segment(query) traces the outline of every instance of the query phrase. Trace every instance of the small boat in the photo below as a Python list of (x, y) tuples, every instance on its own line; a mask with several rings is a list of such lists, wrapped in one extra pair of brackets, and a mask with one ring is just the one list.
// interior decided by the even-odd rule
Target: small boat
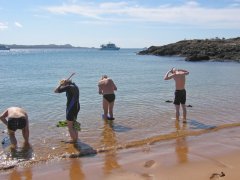
[(10, 50), (10, 48), (4, 45), (0, 45), (0, 50)]
[(101, 45), (100, 51), (101, 50), (117, 50), (121, 49), (118, 47), (113, 43), (107, 43), (109, 44), (105, 44)]

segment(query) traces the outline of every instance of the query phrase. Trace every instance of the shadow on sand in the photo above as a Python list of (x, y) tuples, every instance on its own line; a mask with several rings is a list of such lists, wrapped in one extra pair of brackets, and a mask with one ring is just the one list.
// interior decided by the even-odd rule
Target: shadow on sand
[(191, 119), (187, 121), (190, 126), (189, 128), (192, 129), (213, 129), (217, 127), (213, 125), (208, 125), (203, 123), (196, 120)]

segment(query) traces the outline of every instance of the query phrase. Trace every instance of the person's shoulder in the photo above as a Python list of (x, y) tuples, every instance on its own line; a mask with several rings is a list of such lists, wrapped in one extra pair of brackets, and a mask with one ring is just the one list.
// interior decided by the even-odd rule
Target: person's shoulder
[(98, 85), (101, 85), (103, 82), (103, 80), (99, 80), (98, 83)]
[(72, 83), (68, 85), (70, 89), (71, 88), (78, 88), (78, 86), (74, 83)]

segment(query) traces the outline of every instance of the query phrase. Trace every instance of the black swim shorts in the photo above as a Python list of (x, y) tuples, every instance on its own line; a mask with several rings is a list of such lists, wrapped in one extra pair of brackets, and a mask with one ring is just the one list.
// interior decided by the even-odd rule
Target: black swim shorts
[(23, 129), (26, 125), (26, 119), (23, 117), (19, 117), (21, 118), (8, 118), (8, 129), (14, 131), (16, 131), (18, 129)]
[(184, 89), (182, 90), (177, 90), (175, 91), (175, 95), (174, 104), (176, 105), (185, 104), (186, 102), (186, 90)]
[(67, 108), (66, 113), (66, 119), (69, 121), (73, 121), (77, 120), (77, 116), (79, 111), (80, 111), (80, 107), (79, 104), (76, 104), (72, 106), (69, 110)]
[(115, 94), (104, 94), (103, 97), (110, 103), (114, 101), (115, 99)]

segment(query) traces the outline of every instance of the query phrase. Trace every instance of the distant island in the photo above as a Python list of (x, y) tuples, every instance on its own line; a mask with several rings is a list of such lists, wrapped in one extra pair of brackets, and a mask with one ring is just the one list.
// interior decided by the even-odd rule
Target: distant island
[(145, 55), (168, 56), (180, 56), (185, 57), (186, 62), (187, 61), (207, 61), (211, 60), (216, 61), (233, 61), (240, 62), (240, 37), (236, 37), (238, 38), (224, 39), (226, 38), (219, 39), (221, 38), (207, 39), (203, 40), (199, 39), (189, 40), (184, 40), (174, 43), (166, 45), (160, 46), (152, 46), (146, 49), (139, 52), (137, 53), (140, 55)]
[(54, 44), (44, 45), (21, 45), (14, 44), (10, 45), (6, 45), (11, 49), (57, 49), (61, 48), (63, 49), (70, 48), (68, 49), (73, 48), (88, 48), (86, 47), (77, 47), (70, 45), (72, 44), (58, 45)]

